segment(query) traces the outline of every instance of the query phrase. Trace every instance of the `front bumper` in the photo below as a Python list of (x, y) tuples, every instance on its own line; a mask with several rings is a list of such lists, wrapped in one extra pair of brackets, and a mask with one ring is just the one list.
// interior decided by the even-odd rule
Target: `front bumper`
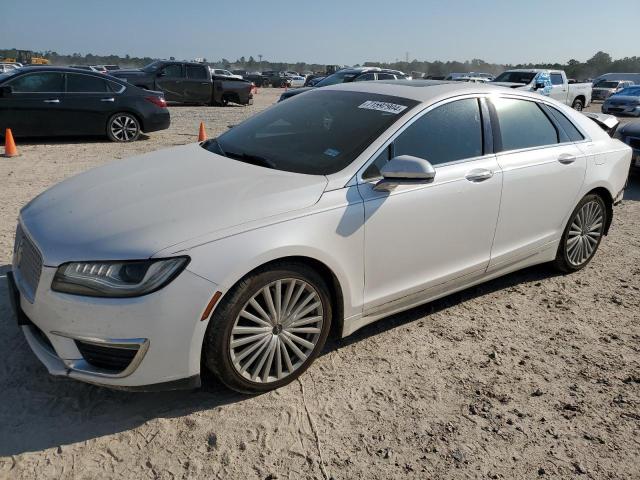
[[(210, 282), (186, 270), (163, 289), (142, 297), (113, 299), (84, 297), (59, 293), (49, 290), (56, 268), (43, 267), (39, 284), (32, 303), (21, 290), (19, 277), (9, 273), (9, 291), (18, 322), (31, 349), (52, 375), (65, 376), (86, 382), (120, 389), (155, 390), (198, 387), (199, 383), (201, 348), (207, 323), (199, 320), (217, 286)], [(105, 351), (123, 352), (128, 359), (125, 368), (114, 370), (104, 367), (104, 362), (111, 359), (103, 356)]]

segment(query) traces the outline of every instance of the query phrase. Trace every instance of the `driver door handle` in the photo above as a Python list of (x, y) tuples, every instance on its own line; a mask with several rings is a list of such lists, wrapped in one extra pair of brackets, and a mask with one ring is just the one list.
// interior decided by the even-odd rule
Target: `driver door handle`
[(493, 177), (494, 172), (490, 170), (484, 169), (475, 169), (468, 172), (465, 177), (468, 181), (476, 183), (484, 181), (489, 179)]
[(60, 103), (60, 100), (58, 99), (46, 99), (48, 100), (44, 100), (43, 103)]
[(571, 154), (563, 153), (558, 157), (558, 161), (562, 164), (570, 164), (576, 161), (576, 156), (575, 156)]
[(104, 102), (113, 102), (116, 100), (112, 97), (108, 97), (110, 98), (102, 98), (101, 101)]

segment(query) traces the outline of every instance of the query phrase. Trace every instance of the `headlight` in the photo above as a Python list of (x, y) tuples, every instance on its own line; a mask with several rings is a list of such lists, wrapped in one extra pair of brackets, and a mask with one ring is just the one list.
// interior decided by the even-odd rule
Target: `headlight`
[(176, 257), (167, 259), (133, 261), (87, 262), (74, 262), (61, 265), (56, 272), (51, 288), (55, 291), (78, 295), (100, 297), (131, 297), (144, 295), (160, 289), (171, 281), (185, 268), (189, 261), (189, 257)]

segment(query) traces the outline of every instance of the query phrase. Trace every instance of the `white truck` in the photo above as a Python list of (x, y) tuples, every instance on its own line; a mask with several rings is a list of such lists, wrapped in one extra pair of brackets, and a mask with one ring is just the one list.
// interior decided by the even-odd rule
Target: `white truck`
[(496, 77), (493, 81), (493, 83), (507, 87), (530, 91), (535, 91), (555, 99), (580, 111), (591, 104), (592, 83), (570, 83), (564, 71), (560, 70), (532, 69), (515, 69), (506, 71)]

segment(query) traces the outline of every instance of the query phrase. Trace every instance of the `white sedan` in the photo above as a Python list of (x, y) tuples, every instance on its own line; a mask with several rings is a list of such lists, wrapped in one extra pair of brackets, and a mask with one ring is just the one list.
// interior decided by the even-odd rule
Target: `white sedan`
[(530, 93), (473, 83), (359, 82), (313, 90), (276, 105), (208, 141), (160, 151), (103, 166), (67, 180), (36, 197), (20, 213), (10, 285), (18, 321), (33, 351), (53, 374), (119, 388), (142, 389), (185, 388), (199, 385), (202, 366), (214, 372), (225, 385), (242, 392), (260, 392), (284, 386), (302, 373), (320, 353), (331, 330), (343, 337), (378, 319), (530, 265), (548, 262), (567, 274), (587, 266), (610, 227), (614, 204), (621, 200), (631, 160), (631, 148), (609, 136), (590, 119), (549, 98)]

